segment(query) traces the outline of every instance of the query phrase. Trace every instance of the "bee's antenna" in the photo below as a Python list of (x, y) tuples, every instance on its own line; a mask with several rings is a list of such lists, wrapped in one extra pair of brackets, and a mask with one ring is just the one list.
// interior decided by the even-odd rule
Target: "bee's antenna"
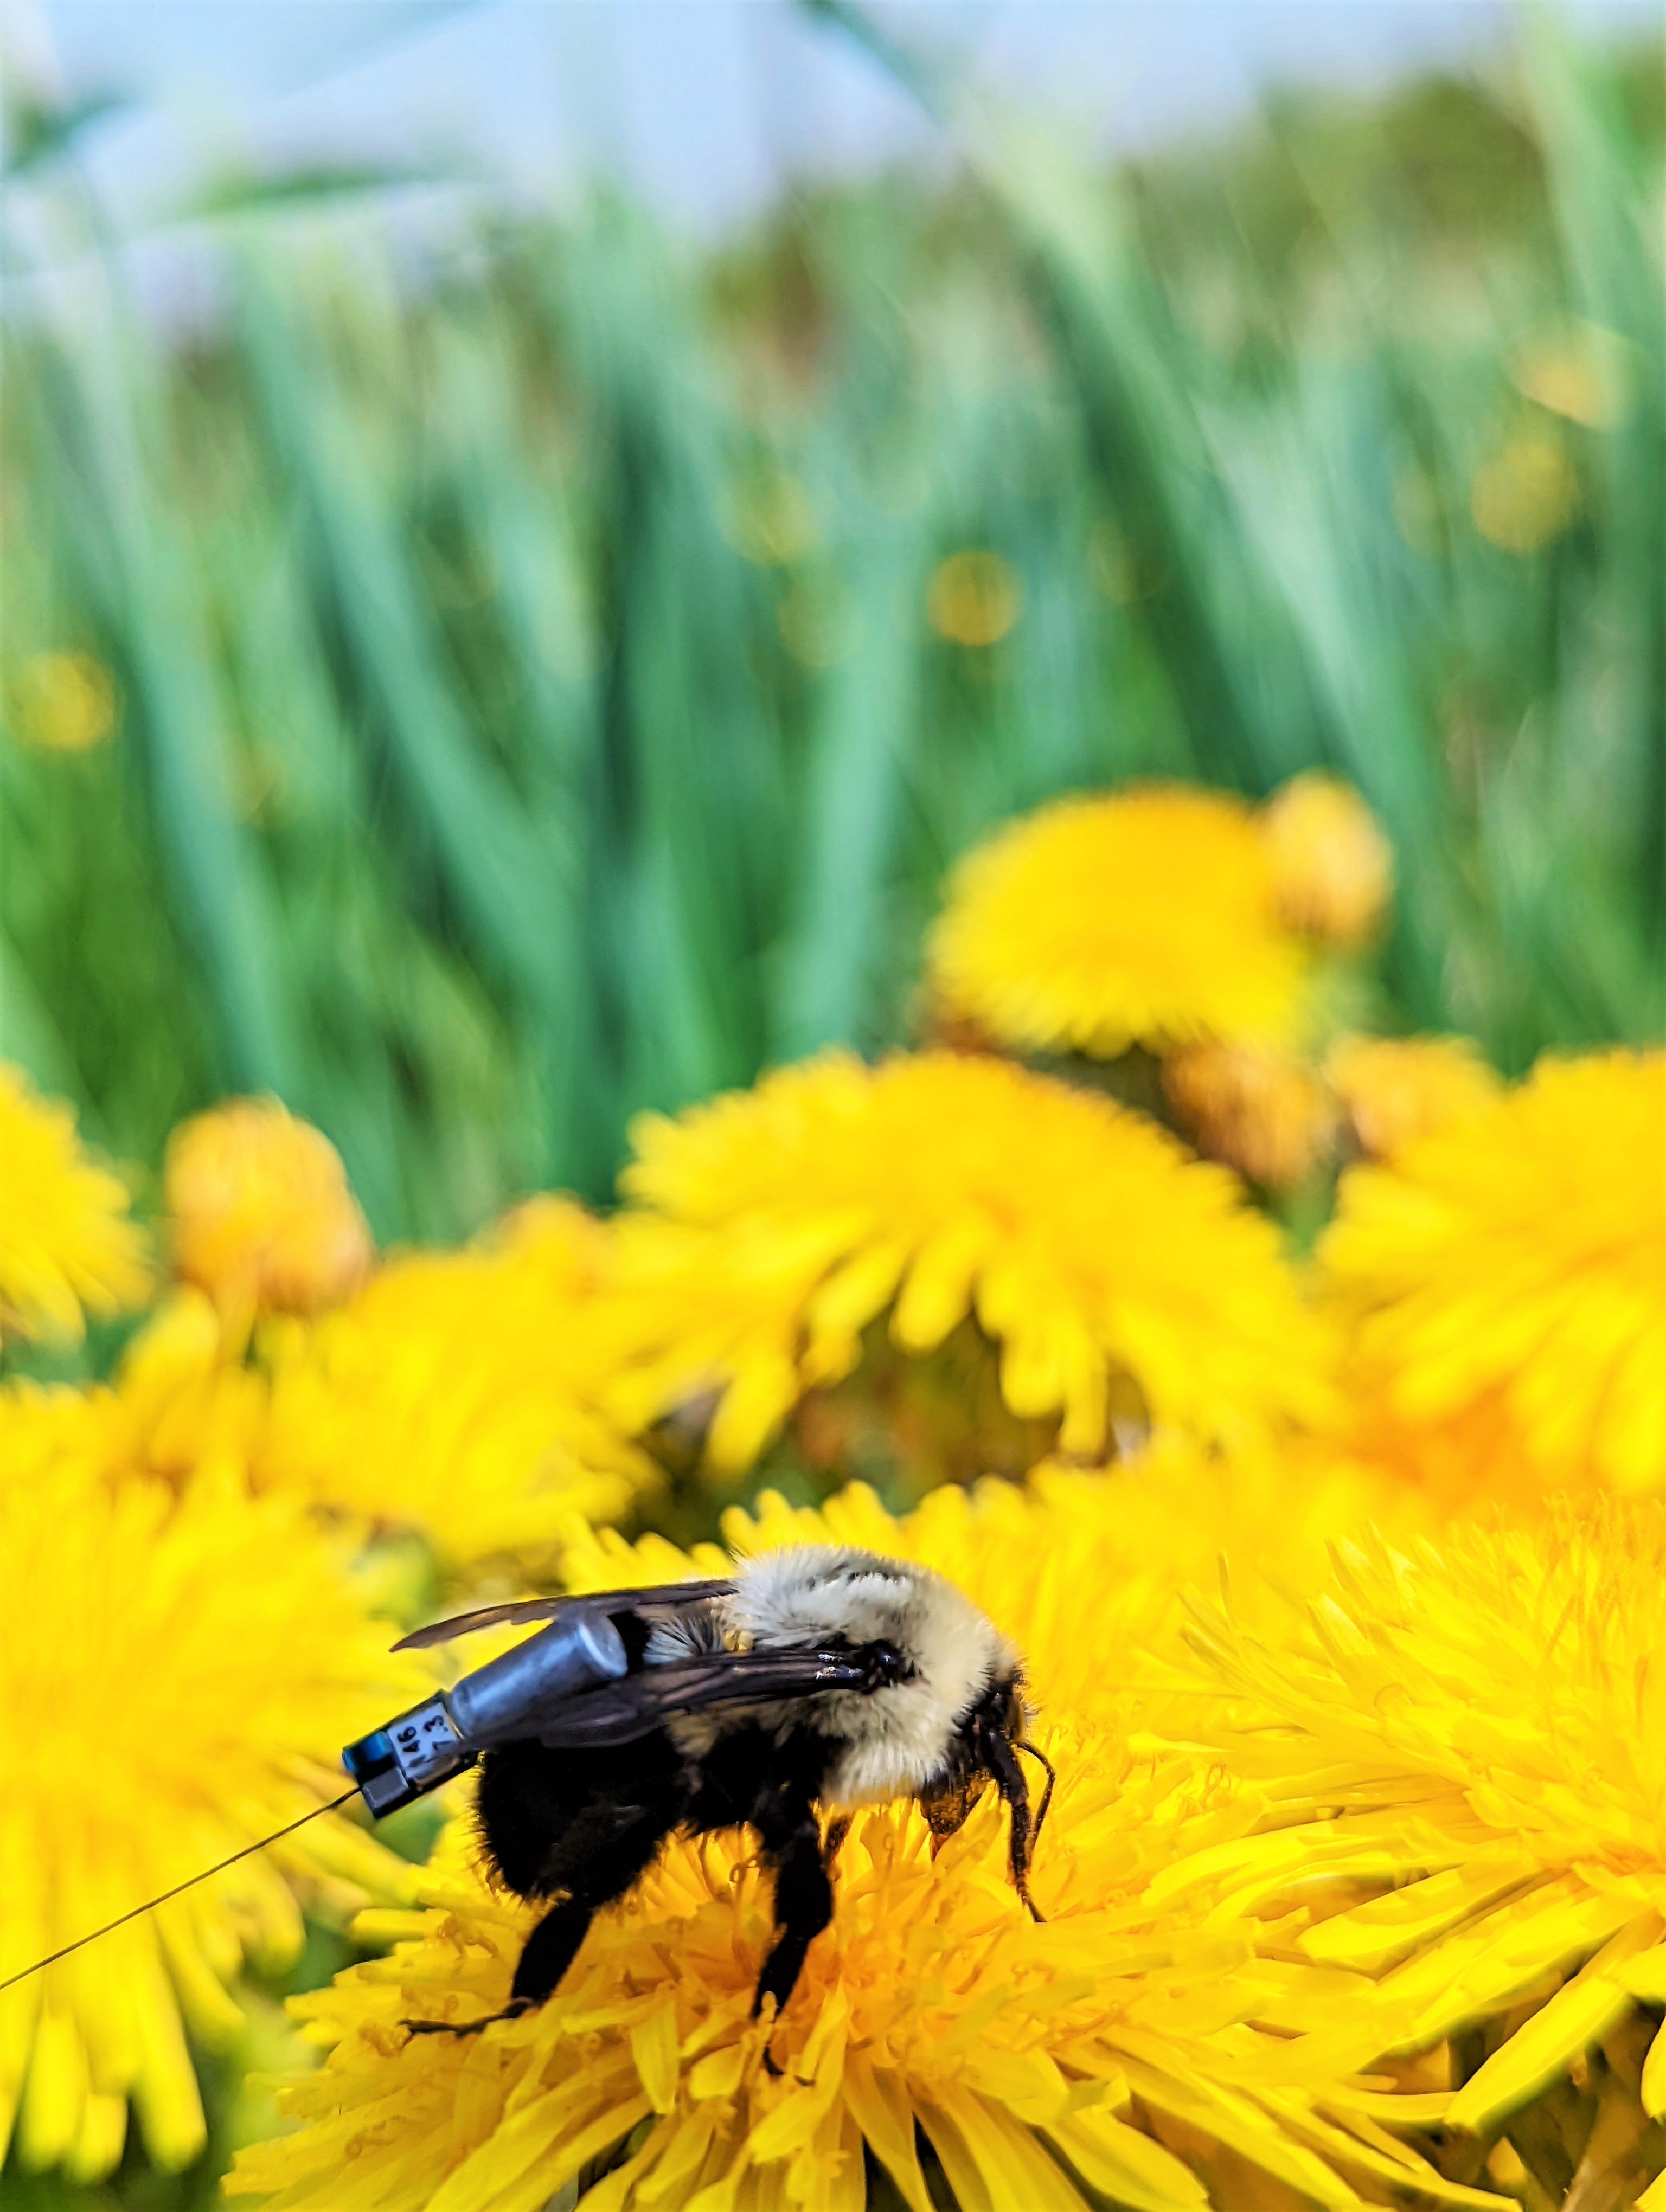
[(1014, 1750), (1029, 1755), (1043, 1766), (1048, 1777), (1040, 1805), (1035, 1814), (1030, 1839), (1032, 1846), (1038, 1841), (1056, 1784), (1056, 1771), (1049, 1759), (1034, 1745), (1027, 1741), (1017, 1741), (1013, 1747)]
[(239, 1861), (264, 1849), (321, 1814), (337, 1809), (359, 1793), (357, 1784), (336, 1799), (317, 1807), (265, 1838), (245, 1846), (213, 1866), (192, 1876), (0, 1982), (0, 1991), (5, 1990), (131, 1921), (151, 1911)]

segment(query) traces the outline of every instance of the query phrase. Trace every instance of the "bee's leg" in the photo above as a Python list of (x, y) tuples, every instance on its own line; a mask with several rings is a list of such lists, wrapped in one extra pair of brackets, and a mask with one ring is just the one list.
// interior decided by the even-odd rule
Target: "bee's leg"
[(985, 1749), (1000, 1795), (1009, 1811), (1009, 1865), (1015, 1889), (1032, 1919), (1040, 1923), (1043, 1918), (1031, 1896), (1028, 1880), (1035, 1838), (1026, 1785), (1008, 1738), (998, 1729), (990, 1729), (984, 1736)]
[(824, 1867), (830, 1870), (850, 1831), (853, 1822), (853, 1815), (842, 1814), (830, 1821), (823, 1839), (823, 1860)]
[(509, 2003), (498, 2013), (457, 2025), (440, 2022), (406, 2022), (413, 2033), (471, 2034), (495, 2022), (514, 2020), (545, 2002), (554, 1991), (580, 1948), (599, 1905), (611, 1899), (576, 1893), (555, 1905), (536, 1925), (524, 1944), (515, 1967)]
[(514, 1974), (509, 2002), (500, 2013), (459, 2025), (435, 2022), (405, 2022), (413, 2033), (472, 2033), (496, 2021), (512, 2020), (543, 2004), (553, 1994), (578, 1952), (597, 1911), (624, 1896), (651, 1863), (676, 1821), (676, 1813), (660, 1808), (627, 1825), (611, 1827), (605, 1853), (575, 1869), (568, 1877), (568, 1894), (544, 1913), (524, 1943)]
[[(788, 2001), (800, 1973), (810, 1943), (828, 1926), (832, 1916), (832, 1893), (812, 1799), (806, 1794), (784, 1787), (770, 1787), (761, 1792), (750, 1817), (763, 1844), (765, 1858), (775, 1872), (775, 1916), (778, 1935), (760, 1973), (751, 2012), (757, 2017), (767, 1996), (775, 1997), (777, 2015)], [(777, 2071), (766, 2051), (765, 2064)]]

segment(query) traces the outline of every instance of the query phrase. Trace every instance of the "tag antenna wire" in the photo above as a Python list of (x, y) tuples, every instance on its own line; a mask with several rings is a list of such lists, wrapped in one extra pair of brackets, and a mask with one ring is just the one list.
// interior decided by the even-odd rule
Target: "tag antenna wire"
[(317, 1807), (266, 1837), (240, 1849), (222, 1860), (14, 1974), (0, 1981), (0, 1991), (3, 1991), (175, 1897), (246, 1857), (264, 1850), (319, 1816), (339, 1808), (359, 1793), (357, 1784), (334, 1800)]

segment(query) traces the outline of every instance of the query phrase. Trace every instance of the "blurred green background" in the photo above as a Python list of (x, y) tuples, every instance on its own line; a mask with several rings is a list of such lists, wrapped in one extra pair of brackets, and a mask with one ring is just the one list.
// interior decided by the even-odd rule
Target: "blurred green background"
[(1394, 835), (1402, 877), (1382, 1022), (1472, 1031), (1511, 1070), (1547, 1045), (1641, 1036), (1659, 1026), (1666, 839), (1662, 362), (1656, 240), (1663, 134), (1658, 52), (1580, 49), (1538, 16), (1487, 80), (1430, 77), (1377, 99), (1291, 94), (1225, 139), (1108, 164), (1073, 157), (1062, 134), (1023, 131), (846, 22), (936, 115), (959, 165), (794, 193), (739, 233), (696, 246), (605, 191), (574, 216), (489, 213), (414, 254), (363, 179), (312, 175), (227, 196), (216, 218), (224, 309), (179, 331), (136, 303), (52, 116), (29, 116), (12, 143), (93, 253), (72, 295), (14, 317), (5, 338), (0, 1048), (78, 1101), (100, 1143), (153, 1167), (174, 1121), (227, 1090), (271, 1089), (330, 1132), (380, 1236), (453, 1237), (534, 1184), (606, 1195), (632, 1111), (690, 1100), (832, 1038), (871, 1047), (909, 1033), (919, 942), (946, 865), (994, 820), (1062, 788), (1173, 774), (1258, 792), (1317, 762), (1353, 779)]

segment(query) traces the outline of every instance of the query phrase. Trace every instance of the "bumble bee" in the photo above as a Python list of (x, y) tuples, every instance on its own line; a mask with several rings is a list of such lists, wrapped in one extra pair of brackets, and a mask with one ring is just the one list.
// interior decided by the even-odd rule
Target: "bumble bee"
[[(488, 1869), (509, 1892), (549, 1906), (522, 1948), (504, 2018), (543, 2003), (559, 1986), (598, 1911), (629, 1894), (670, 1838), (751, 1826), (774, 1880), (775, 1938), (759, 1972), (751, 2012), (787, 2003), (812, 1942), (832, 1919), (831, 1859), (854, 1810), (912, 1796), (921, 1806), (937, 1850), (993, 1782), (1008, 1809), (1011, 1879), (1030, 1912), (1029, 1866), (1055, 1778), (1049, 1763), (1027, 1741), (1021, 1662), (1007, 1639), (951, 1583), (929, 1569), (849, 1547), (804, 1546), (741, 1562), (731, 1577), (494, 1607), (420, 1631), (404, 1643), (426, 1645), (505, 1620), (556, 1620), (538, 1686), (527, 1690), (526, 1644), (416, 1713), (421, 1728), (454, 1737), (448, 1772), (479, 1751), (478, 1832)], [(1049, 1778), (1035, 1819), (1016, 1753), (1036, 1757)], [(349, 1747), (349, 1768), (368, 1772), (362, 1746)]]

